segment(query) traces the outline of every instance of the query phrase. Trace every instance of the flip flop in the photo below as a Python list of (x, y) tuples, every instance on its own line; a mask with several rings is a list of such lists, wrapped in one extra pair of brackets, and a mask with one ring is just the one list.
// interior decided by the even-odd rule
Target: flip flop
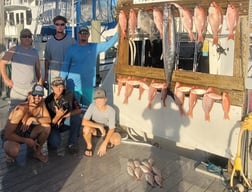
[(114, 148), (115, 145), (111, 143), (108, 143), (107, 145), (107, 149), (111, 149)]
[(48, 156), (43, 155), (41, 152), (37, 153), (35, 152), (33, 155), (34, 158), (44, 163), (47, 163), (48, 161)]
[(15, 163), (15, 159), (6, 154), (6, 163), (11, 164)]
[(92, 148), (90, 149), (87, 148), (84, 153), (84, 155), (88, 157), (92, 157), (93, 156), (93, 152)]

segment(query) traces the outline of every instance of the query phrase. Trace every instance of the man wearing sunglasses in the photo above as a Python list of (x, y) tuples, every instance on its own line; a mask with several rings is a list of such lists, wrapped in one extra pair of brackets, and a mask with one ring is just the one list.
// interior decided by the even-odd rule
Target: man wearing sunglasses
[(48, 157), (43, 154), (41, 150), (43, 145), (46, 141), (49, 135), (50, 131), (50, 124), (51, 120), (50, 115), (47, 109), (43, 99), (44, 91), (42, 86), (38, 84), (35, 84), (32, 90), (29, 94), (26, 102), (23, 103), (16, 106), (10, 114), (8, 119), (3, 134), (2, 132), (3, 145), (6, 155), (6, 161), (10, 163), (14, 162), (19, 153), (21, 148), (20, 144), (27, 144), (28, 147), (33, 148), (33, 157), (43, 162), (48, 162)]
[(81, 108), (79, 104), (75, 98), (72, 92), (65, 89), (65, 85), (64, 80), (60, 77), (55, 77), (51, 83), (52, 92), (45, 100), (46, 105), (49, 112), (52, 120), (51, 127), (51, 131), (50, 135), (48, 139), (48, 146), (54, 148), (60, 147), (61, 143), (61, 135), (60, 133), (65, 131), (67, 127), (63, 124), (65, 119), (70, 117), (69, 135), (68, 140), (68, 144), (67, 148), (69, 152), (73, 154), (78, 152), (78, 145), (77, 140), (80, 133), (81, 120), (80, 116)]
[(45, 56), (45, 72), (44, 81), (45, 83), (49, 82), (50, 83), (52, 79), (53, 79), (59, 75), (63, 61), (66, 50), (69, 46), (75, 43), (75, 41), (72, 37), (68, 36), (65, 32), (65, 28), (67, 23), (67, 19), (65, 17), (58, 15), (53, 20), (53, 22), (55, 26), (56, 32), (54, 36), (53, 36), (47, 41), (45, 51), (44, 58)]
[(88, 27), (80, 26), (78, 33), (78, 37), (79, 43), (73, 45), (68, 48), (66, 54), (63, 65), (61, 71), (61, 77), (67, 81), (67, 88), (73, 92), (79, 103), (83, 105), (88, 106), (93, 102), (93, 98), (94, 88), (96, 85), (96, 64), (98, 55), (102, 52), (106, 51), (110, 48), (117, 42), (118, 38), (118, 32), (115, 32), (114, 36), (105, 42), (97, 43), (89, 43), (88, 40), (90, 36)]
[[(20, 45), (13, 47), (8, 50), (0, 61), (0, 69), (3, 80), (6, 86), (11, 87), (10, 98), (11, 102), (9, 112), (17, 105), (25, 101), (27, 97), (29, 92), (34, 84), (39, 81), (42, 84), (41, 70), (38, 52), (35, 48), (32, 47), (32, 32), (28, 29), (23, 29), (20, 33)], [(10, 62), (11, 66), (11, 77), (9, 77), (7, 72), (6, 67)]]

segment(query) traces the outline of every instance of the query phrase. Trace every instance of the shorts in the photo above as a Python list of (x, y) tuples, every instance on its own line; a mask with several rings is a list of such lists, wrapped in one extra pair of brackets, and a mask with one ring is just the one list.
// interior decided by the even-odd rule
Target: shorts
[(33, 129), (33, 128), (37, 126), (36, 124), (31, 124), (27, 130), (25, 132), (20, 129), (22, 127), (18, 127), (15, 132), (18, 136), (28, 138), (32, 138), (30, 136)]
[[(97, 137), (101, 137), (102, 135), (101, 131), (99, 130), (101, 129), (96, 128), (96, 135)], [(107, 126), (104, 127), (106, 134), (104, 135), (106, 135), (109, 129), (109, 127)]]

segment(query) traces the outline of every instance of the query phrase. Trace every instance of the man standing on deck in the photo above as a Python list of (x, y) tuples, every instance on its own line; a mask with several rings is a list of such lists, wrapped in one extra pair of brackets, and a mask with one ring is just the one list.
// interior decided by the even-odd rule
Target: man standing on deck
[(64, 58), (67, 48), (76, 42), (73, 38), (69, 36), (65, 33), (65, 29), (67, 21), (68, 20), (64, 17), (59, 15), (52, 19), (56, 29), (56, 34), (47, 41), (45, 51), (45, 74), (44, 79), (45, 83), (49, 82), (56, 77), (58, 77), (63, 63)]
[(98, 43), (89, 43), (88, 41), (90, 34), (88, 28), (83, 26), (79, 28), (78, 35), (79, 43), (75, 44), (68, 48), (61, 71), (61, 77), (66, 80), (68, 89), (74, 92), (74, 94), (79, 103), (87, 106), (91, 104), (93, 100), (93, 96), (94, 88), (96, 85), (96, 66), (97, 58), (100, 53), (105, 51), (111, 47), (117, 42), (118, 38), (118, 33), (116, 32), (114, 36), (106, 42)]
[[(9, 112), (17, 105), (23, 102), (27, 99), (28, 92), (32, 90), (33, 85), (38, 81), (42, 84), (41, 70), (38, 52), (35, 48), (32, 47), (32, 32), (28, 29), (23, 29), (20, 33), (20, 38), (21, 44), (13, 47), (8, 50), (0, 61), (0, 69), (3, 80), (6, 86), (11, 87), (10, 98), (10, 102), (11, 100)], [(11, 61), (11, 78), (8, 77), (7, 73), (6, 66)]]

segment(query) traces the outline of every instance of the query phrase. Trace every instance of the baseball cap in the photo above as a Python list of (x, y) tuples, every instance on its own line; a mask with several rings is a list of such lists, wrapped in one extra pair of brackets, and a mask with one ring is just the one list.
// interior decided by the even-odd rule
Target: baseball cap
[(106, 98), (106, 93), (104, 89), (102, 88), (97, 88), (94, 93), (94, 99), (101, 98)]
[(35, 84), (32, 89), (31, 95), (36, 96), (36, 95), (43, 96), (44, 96), (44, 87), (42, 85), (36, 84)]
[(77, 33), (83, 34), (87, 34), (88, 33), (89, 35), (89, 31), (88, 27), (82, 26), (79, 28), (79, 32)]
[(20, 37), (25, 36), (32, 36), (32, 33), (29, 29), (25, 28), (26, 29), (22, 29), (20, 33)]
[(51, 84), (52, 86), (65, 85), (64, 80), (62, 78), (58, 76), (59, 77), (55, 77), (52, 81)]

